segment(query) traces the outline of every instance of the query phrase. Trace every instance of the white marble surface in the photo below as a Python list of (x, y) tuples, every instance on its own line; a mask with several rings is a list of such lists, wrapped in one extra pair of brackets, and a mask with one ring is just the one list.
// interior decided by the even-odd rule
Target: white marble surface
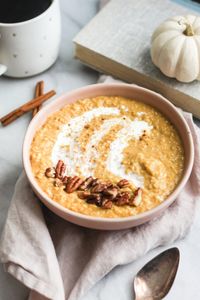
[[(54, 88), (58, 95), (66, 91), (82, 86), (96, 82), (99, 74), (83, 66), (78, 62), (73, 59), (73, 48), (72, 39), (85, 23), (92, 18), (98, 8), (98, 0), (61, 0), (62, 20), (62, 42), (59, 59), (53, 67), (44, 73), (35, 77), (27, 79), (17, 79), (0, 78), (0, 114), (1, 116), (23, 103), (33, 96), (34, 87), (36, 82), (42, 79), (46, 82), (46, 90)], [(23, 138), (31, 116), (27, 114), (9, 126), (5, 128), (0, 127), (0, 233), (1, 233), (16, 180), (22, 169), (21, 154)], [(200, 274), (200, 204), (197, 204), (196, 213), (193, 226), (185, 239), (177, 242), (173, 246), (179, 247), (181, 254), (180, 266), (174, 286), (166, 298), (176, 300), (200, 299), (200, 286), (199, 282)], [(133, 278), (137, 271), (152, 257), (165, 248), (152, 251), (137, 261), (125, 266), (118, 267), (98, 283), (82, 300), (113, 300), (111, 299), (128, 300), (133, 299)], [(4, 272), (2, 266), (0, 266), (0, 300), (17, 300), (26, 299), (28, 290), (19, 283)]]

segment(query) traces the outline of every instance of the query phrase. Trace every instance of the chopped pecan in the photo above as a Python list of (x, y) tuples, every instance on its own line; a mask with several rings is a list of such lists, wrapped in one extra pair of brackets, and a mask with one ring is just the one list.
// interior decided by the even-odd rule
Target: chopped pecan
[(66, 176), (65, 175), (62, 179), (63, 184), (67, 184), (67, 182), (73, 177)]
[(114, 199), (117, 195), (118, 194), (118, 190), (117, 187), (109, 187), (111, 188), (107, 188), (103, 190), (103, 196), (104, 194), (107, 198), (111, 199)]
[(89, 199), (88, 199), (85, 201), (89, 204), (96, 204), (96, 200), (93, 198)]
[(47, 168), (45, 171), (45, 176), (49, 178), (55, 178), (54, 183), (53, 181), (54, 186), (59, 187), (64, 185), (66, 193), (71, 193), (78, 190), (77, 195), (80, 199), (84, 199), (88, 203), (94, 204), (105, 209), (111, 209), (114, 202), (117, 206), (122, 206), (128, 204), (132, 206), (137, 206), (141, 203), (142, 199), (142, 191), (140, 188), (136, 190), (134, 194), (132, 195), (131, 187), (129, 181), (125, 179), (120, 180), (116, 185), (110, 182), (104, 182), (98, 178), (89, 177), (84, 180), (77, 176), (71, 177), (65, 175), (66, 166), (62, 160), (59, 160), (55, 168)]
[(49, 178), (55, 178), (55, 173), (56, 175), (55, 170), (55, 168), (52, 168), (50, 167), (46, 169), (45, 172), (45, 176)]
[(59, 187), (63, 185), (63, 182), (58, 178), (56, 178), (54, 182), (54, 186)]
[(90, 193), (90, 196), (89, 194), (88, 199), (95, 199), (96, 200), (101, 199), (101, 194), (95, 193)]
[(138, 188), (135, 192), (133, 196), (129, 199), (129, 205), (134, 206), (139, 206), (142, 200), (142, 189), (140, 188)]
[(89, 188), (94, 179), (93, 178), (91, 175), (90, 177), (86, 178), (84, 182), (79, 186), (79, 190), (82, 190), (83, 191)]
[(124, 179), (120, 180), (117, 184), (120, 188), (122, 188), (129, 185), (130, 184), (128, 180)]
[(93, 181), (91, 183), (91, 187), (93, 187), (98, 184), (102, 183), (100, 179), (96, 178), (97, 179), (93, 179)]
[(107, 188), (115, 188), (119, 189), (119, 187), (118, 186), (111, 183), (108, 183), (106, 184)]
[(63, 164), (61, 168), (60, 176), (63, 177), (66, 170), (66, 166), (63, 162)]
[(64, 175), (66, 168), (66, 167), (63, 161), (61, 160), (59, 160), (56, 166), (55, 173), (56, 171), (56, 178), (62, 179), (62, 178)]
[(94, 193), (100, 193), (104, 191), (106, 187), (106, 185), (102, 183), (98, 183), (100, 184), (97, 184), (91, 188), (91, 192)]
[(96, 206), (101, 207), (102, 207), (102, 198), (100, 197), (98, 197), (95, 202)]
[(102, 206), (102, 198), (100, 194), (94, 193), (92, 194), (91, 194), (88, 196), (86, 201), (88, 202), (86, 203), (96, 204), (98, 206)]
[(65, 189), (65, 190), (67, 193), (71, 193), (77, 190), (81, 184), (82, 184), (83, 180), (77, 176), (75, 176), (70, 179), (68, 179)]
[(102, 208), (107, 209), (111, 209), (113, 204), (111, 200), (109, 199), (103, 199), (102, 202)]
[(78, 193), (77, 194), (80, 199), (86, 199), (90, 196), (90, 192), (86, 191), (78, 191)]
[(121, 192), (121, 194), (120, 192), (114, 200), (116, 205), (118, 206), (122, 206), (128, 204), (129, 204), (129, 202), (130, 194), (127, 192)]

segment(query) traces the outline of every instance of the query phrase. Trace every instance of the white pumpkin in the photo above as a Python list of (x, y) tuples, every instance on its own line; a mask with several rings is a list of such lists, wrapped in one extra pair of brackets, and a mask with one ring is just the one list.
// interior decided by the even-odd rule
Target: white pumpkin
[(167, 20), (160, 25), (155, 31), (152, 36), (151, 57), (153, 62), (165, 75), (169, 77), (174, 78), (182, 82), (190, 82), (196, 79), (200, 81), (200, 17), (195, 16), (191, 15), (185, 16), (177, 16)]

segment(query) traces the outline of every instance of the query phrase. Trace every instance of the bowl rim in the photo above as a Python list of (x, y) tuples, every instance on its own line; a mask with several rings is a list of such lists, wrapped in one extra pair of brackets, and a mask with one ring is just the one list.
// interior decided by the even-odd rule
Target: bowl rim
[[(24, 139), (23, 145), (22, 156), (23, 166), (27, 177), (29, 182), (34, 190), (40, 195), (43, 200), (39, 199), (43, 202), (47, 202), (51, 206), (63, 213), (82, 220), (87, 221), (110, 224), (117, 223), (124, 223), (132, 221), (138, 221), (162, 211), (173, 203), (178, 195), (181, 191), (187, 182), (191, 173), (193, 165), (194, 159), (194, 149), (193, 140), (190, 129), (186, 121), (182, 115), (178, 110), (171, 102), (161, 95), (153, 91), (136, 85), (132, 85), (125, 83), (98, 83), (85, 86), (62, 94), (55, 99), (40, 110), (37, 114), (31, 121), (27, 129)], [(181, 179), (176, 187), (172, 193), (161, 203), (155, 207), (149, 210), (133, 216), (121, 217), (113, 218), (99, 217), (82, 214), (71, 210), (65, 207), (51, 199), (41, 188), (37, 182), (33, 174), (31, 167), (29, 151), (30, 151), (29, 136), (32, 130), (32, 126), (36, 124), (39, 117), (49, 110), (50, 107), (55, 105), (55, 101), (61, 101), (65, 97), (69, 99), (74, 93), (81, 92), (79, 93), (98, 88), (102, 87), (107, 88), (125, 88), (127, 87), (137, 91), (143, 91), (156, 97), (163, 101), (174, 111), (176, 115), (182, 123), (185, 128), (185, 132), (187, 133), (187, 138), (189, 142), (187, 146), (189, 149), (189, 157), (188, 161), (187, 168), (185, 166), (184, 172)], [(55, 110), (48, 114), (48, 116), (52, 114), (58, 110)], [(156, 106), (150, 105), (156, 109)], [(34, 134), (36, 131), (34, 128)], [(175, 128), (177, 126), (174, 124)], [(43, 123), (45, 122), (46, 118)]]

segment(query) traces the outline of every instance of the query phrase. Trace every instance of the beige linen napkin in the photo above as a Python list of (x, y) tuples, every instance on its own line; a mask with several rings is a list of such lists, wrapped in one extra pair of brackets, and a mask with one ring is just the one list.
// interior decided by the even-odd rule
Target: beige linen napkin
[[(153, 248), (171, 243), (177, 239), (184, 237), (191, 225), (194, 213), (195, 203), (200, 192), (200, 145), (198, 136), (200, 132), (199, 128), (193, 123), (191, 114), (182, 112), (191, 130), (195, 147), (195, 161), (191, 176), (185, 187), (173, 205), (167, 209), (163, 215), (152, 221), (139, 227), (126, 230), (109, 232), (86, 229), (72, 224), (56, 216), (43, 206), (33, 193), (24, 173), (17, 182), (9, 210), (7, 219), (0, 243), (0, 260), (5, 265), (5, 270), (31, 289), (29, 300), (43, 299), (64, 300), (62, 299), (76, 300), (82, 297), (87, 291), (116, 266), (126, 264), (135, 260)], [(114, 82), (112, 78), (107, 78), (108, 82)]]

